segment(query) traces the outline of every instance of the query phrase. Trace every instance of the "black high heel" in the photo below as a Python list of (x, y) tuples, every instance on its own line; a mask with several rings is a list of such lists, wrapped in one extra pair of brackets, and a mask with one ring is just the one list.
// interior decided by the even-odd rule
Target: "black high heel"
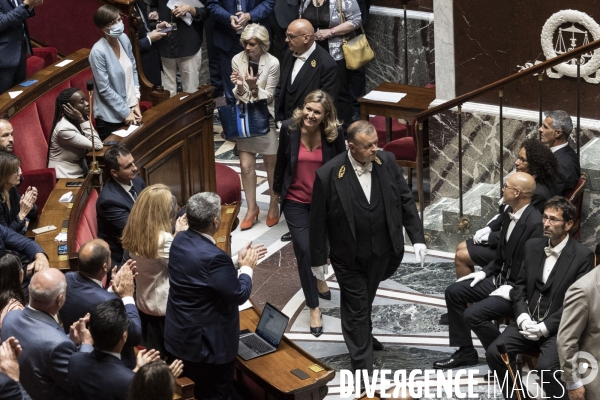
[(323, 326), (322, 313), (320, 309), (321, 326), (319, 327), (310, 327), (310, 331), (313, 336), (318, 337), (323, 333)]

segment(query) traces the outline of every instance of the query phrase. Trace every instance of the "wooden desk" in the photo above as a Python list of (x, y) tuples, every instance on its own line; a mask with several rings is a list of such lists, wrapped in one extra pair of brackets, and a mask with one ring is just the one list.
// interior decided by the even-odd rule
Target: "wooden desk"
[(370, 115), (386, 116), (386, 130), (388, 141), (391, 141), (391, 118), (404, 119), (410, 124), (415, 115), (427, 109), (436, 96), (435, 92), (435, 88), (428, 88), (385, 82), (373, 90), (388, 92), (406, 93), (406, 96), (396, 103), (382, 102), (370, 100), (363, 97), (358, 99), (361, 107), (361, 119), (368, 121)]
[(70, 269), (68, 254), (62, 255), (58, 255), (57, 250), (59, 244), (68, 244), (65, 242), (55, 242), (54, 239), (60, 232), (64, 221), (69, 220), (72, 209), (72, 203), (61, 203), (57, 200), (67, 192), (72, 191), (74, 200), (81, 187), (66, 187), (66, 182), (83, 182), (84, 179), (60, 179), (51, 193), (43, 209), (37, 224), (38, 227), (53, 225), (58, 229), (42, 234), (36, 235), (31, 232), (32, 227), (29, 228), (26, 235), (34, 238), (37, 243), (43, 248), (49, 259), (50, 267), (66, 270)]
[[(247, 398), (258, 399), (275, 399), (279, 400), (296, 399), (323, 399), (328, 393), (327, 383), (335, 377), (335, 371), (307, 353), (290, 340), (284, 337), (277, 351), (251, 360), (245, 361), (238, 356), (236, 360), (235, 378), (237, 382), (246, 393)], [(260, 318), (260, 311), (255, 307), (240, 312), (240, 329), (248, 329), (254, 333)], [(308, 379), (301, 380), (290, 372), (297, 368), (310, 375)], [(317, 363), (324, 370), (316, 373), (307, 367)]]

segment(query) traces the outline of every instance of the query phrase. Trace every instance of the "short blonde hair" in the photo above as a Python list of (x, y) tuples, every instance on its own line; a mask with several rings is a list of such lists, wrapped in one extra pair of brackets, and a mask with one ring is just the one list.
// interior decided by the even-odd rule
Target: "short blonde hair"
[(246, 26), (246, 27), (241, 34), (240, 38), (240, 42), (244, 48), (246, 46), (246, 42), (253, 38), (257, 39), (260, 43), (261, 48), (263, 52), (267, 52), (270, 46), (269, 35), (267, 29), (263, 26), (257, 23), (253, 23)]
[(172, 230), (170, 217), (172, 208), (172, 194), (168, 187), (162, 184), (156, 184), (147, 187), (140, 193), (131, 210), (126, 226), (123, 231), (122, 238), (122, 244), (123, 248), (141, 257), (153, 259), (159, 258), (158, 251), (158, 242), (161, 230), (170, 233)]
[[(341, 124), (337, 119), (337, 114), (335, 105), (330, 95), (322, 90), (317, 89), (309, 93), (304, 100), (304, 106), (309, 103), (318, 103), (322, 105), (324, 109), (324, 118), (322, 122), (322, 131), (325, 137), (325, 139), (328, 143), (332, 143), (338, 136), (338, 128)], [(292, 123), (291, 128), (301, 128), (303, 124), (302, 107), (294, 110), (292, 118), (293, 123)]]

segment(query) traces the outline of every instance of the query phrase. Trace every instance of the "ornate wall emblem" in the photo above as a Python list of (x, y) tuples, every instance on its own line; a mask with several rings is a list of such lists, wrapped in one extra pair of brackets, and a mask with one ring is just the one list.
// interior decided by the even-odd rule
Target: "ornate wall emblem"
[[(600, 25), (586, 13), (575, 10), (562, 10), (552, 15), (543, 26), (541, 34), (541, 46), (546, 60), (551, 59), (593, 41), (600, 39)], [(600, 74), (598, 70), (600, 66), (600, 51), (596, 50), (592, 54), (591, 52), (581, 55), (579, 60), (581, 64), (581, 76), (586, 82), (596, 84), (600, 83)], [(576, 59), (555, 66), (546, 70), (547, 77), (558, 79), (564, 76), (577, 77), (577, 70)], [(540, 60), (517, 67), (523, 70), (540, 63)]]

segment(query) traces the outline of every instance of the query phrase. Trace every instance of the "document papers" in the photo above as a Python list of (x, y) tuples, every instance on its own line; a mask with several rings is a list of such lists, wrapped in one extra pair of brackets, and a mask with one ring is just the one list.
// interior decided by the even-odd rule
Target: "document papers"
[(406, 93), (386, 92), (373, 90), (363, 97), (366, 99), (375, 101), (395, 103), (399, 102), (402, 98), (406, 96)]
[(127, 130), (125, 130), (123, 129), (112, 132), (114, 134), (121, 137), (126, 137), (139, 128), (139, 126), (137, 125), (130, 125)]

